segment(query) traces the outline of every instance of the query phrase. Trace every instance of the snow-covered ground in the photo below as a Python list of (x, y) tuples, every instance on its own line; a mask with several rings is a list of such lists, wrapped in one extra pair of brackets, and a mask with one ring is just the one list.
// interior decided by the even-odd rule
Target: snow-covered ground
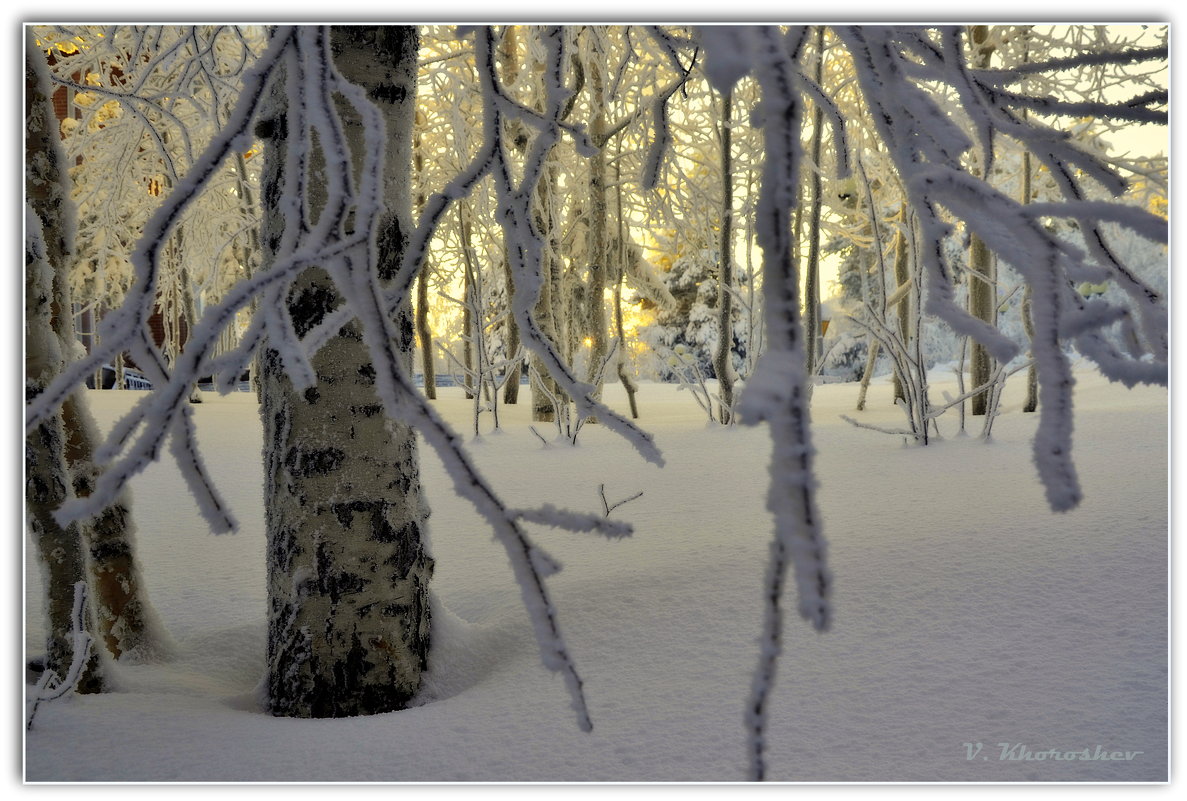
[[(644, 492), (614, 513), (635, 526), (633, 538), (617, 542), (543, 529), (534, 533), (565, 569), (549, 581), (567, 641), (583, 676), (594, 723), (591, 735), (578, 731), (561, 680), (543, 668), (505, 556), (471, 509), (454, 495), (437, 459), (423, 450), (423, 479), (432, 508), (431, 547), (436, 560), (433, 658), (423, 705), (398, 713), (344, 720), (280, 720), (260, 712), (256, 698), (265, 644), (260, 425), (251, 394), (209, 395), (196, 412), (210, 466), (243, 524), (236, 535), (207, 535), (175, 468), (156, 464), (133, 485), (139, 550), (152, 600), (177, 645), (168, 664), (119, 667), (120, 691), (43, 705), (24, 745), (28, 781), (734, 782), (746, 778), (743, 715), (760, 625), (760, 585), (771, 532), (765, 501), (769, 447), (766, 429), (710, 427), (691, 397), (669, 385), (644, 384), (639, 398), (642, 423), (655, 435), (669, 462), (663, 470), (642, 462), (625, 442), (594, 425), (583, 428), (577, 448), (558, 442), (546, 447), (527, 429), (527, 405), (500, 408), (502, 428), (472, 444), (476, 460), (512, 507), (549, 503), (599, 512), (601, 483), (610, 502)], [(1021, 374), (1012, 379), (992, 443), (954, 435), (954, 411), (940, 421), (946, 438), (924, 449), (842, 422), (856, 398), (856, 384), (819, 385), (812, 404), (821, 496), (835, 586), (835, 626), (819, 635), (791, 613), (771, 713), (769, 773), (775, 781), (1164, 781), (1168, 771), (1168, 409), (1165, 389), (1125, 389), (1078, 371), (1075, 458), (1086, 493), (1082, 508), (1059, 516), (1048, 511), (1029, 456), (1035, 417), (1020, 412)], [(27, 567), (26, 648), (38, 654), (44, 633), (38, 571)], [(886, 381), (874, 385), (863, 421), (899, 426)], [(108, 426), (137, 393), (90, 393), (95, 414)], [(460, 431), (468, 430), (469, 403), (452, 387), (437, 404)], [(606, 389), (611, 405), (626, 409), (620, 386)], [(1065, 759), (1060, 757), (1131, 752), (1120, 759)], [(936, 398), (948, 376), (935, 372)]]

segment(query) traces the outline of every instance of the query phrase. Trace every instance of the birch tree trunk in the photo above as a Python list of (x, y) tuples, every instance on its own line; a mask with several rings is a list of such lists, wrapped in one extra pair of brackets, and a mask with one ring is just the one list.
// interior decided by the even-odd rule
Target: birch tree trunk
[[(992, 254), (981, 238), (972, 233), (970, 237), (969, 282), (969, 313), (978, 318), (992, 324), (996, 320), (994, 297), (995, 293)], [(985, 346), (972, 340), (970, 350), (970, 383), (974, 388), (988, 384), (993, 370), (993, 361)], [(973, 415), (985, 415), (988, 404), (988, 391), (984, 390), (972, 396), (970, 410)]]
[[(135, 526), (131, 513), (132, 503), (130, 490), (126, 489), (97, 516), (84, 524), (79, 524), (87, 546), (91, 591), (89, 595), (96, 614), (97, 633), (112, 656), (132, 661), (149, 661), (166, 656), (173, 647), (154, 610), (148, 602), (144, 584), (135, 555)], [(99, 471), (93, 460), (95, 445), (100, 439), (95, 421), (79, 391), (63, 404), (62, 415), (65, 437), (65, 457), (73, 482), (74, 495), (88, 497), (94, 490)]]
[[(69, 474), (63, 454), (66, 439), (61, 417), (54, 415), (41, 424), (25, 441), (25, 500), (29, 529), (41, 565), (48, 618), (45, 667), (61, 677), (66, 676), (73, 657), (71, 634), (74, 584), (86, 580), (86, 558), (81, 531), (77, 523), (60, 526), (52, 514), (68, 498)], [(26, 400), (37, 397), (60, 367), (61, 354), (50, 324), (52, 297), (52, 274), (39, 236), (30, 233), (26, 246), (25, 312), (26, 316)], [(97, 655), (92, 651), (77, 687), (78, 692), (99, 692), (104, 688), (103, 672)], [(85, 619), (87, 629), (94, 632), (94, 617), (88, 605)]]
[[(974, 234), (970, 234), (970, 245), (968, 299), (970, 314), (991, 325), (996, 323), (995, 285), (994, 266), (991, 252), (983, 241)], [(970, 352), (970, 383), (974, 388), (988, 384), (993, 370), (993, 361), (987, 349), (980, 342), (972, 341)], [(970, 66), (975, 69), (986, 68), (989, 64), (992, 45), (988, 43), (988, 25), (978, 25), (969, 27), (969, 38), (971, 50)], [(986, 389), (971, 397), (971, 414), (976, 415), (985, 415), (988, 407), (989, 393)]]
[[(403, 709), (417, 692), (429, 649), (428, 582), (434, 565), (421, 538), (428, 511), (421, 498), (415, 433), (407, 426), (387, 421), (375, 389), (375, 371), (355, 320), (311, 358), (318, 384), (303, 392), (295, 391), (275, 349), (265, 349), (261, 361), (262, 410), (265, 438), (265, 498), (267, 533), (268, 596), (267, 698), (272, 715), (298, 717), (342, 717)], [(414, 27), (335, 27), (330, 35), (336, 65), (345, 77), (363, 87), (385, 116), (388, 139), (384, 180), (385, 207), (378, 246), (381, 279), (391, 276), (401, 257), (409, 228), (412, 119), (414, 113), (418, 35)], [(286, 223), (282, 208), (296, 198), (280, 198), (281, 173), (290, 136), (283, 76), (272, 85), (269, 110), (259, 132), (268, 135), (263, 182), (265, 261), (271, 263)], [(324, 271), (313, 267), (297, 278), (287, 301), (299, 336), (315, 325), (341, 301)], [(400, 348), (411, 370), (413, 331), (410, 307), (399, 312)], [(343, 110), (343, 120), (352, 143), (360, 139), (359, 121)]]
[[(36, 398), (65, 365), (62, 343), (53, 327), (53, 317), (71, 313), (69, 307), (61, 308), (56, 284), (72, 247), (73, 217), (62, 173), (62, 155), (42, 57), (31, 39), (26, 41), (25, 66), (26, 92), (26, 192), (28, 196), (25, 249), (25, 401)], [(66, 677), (73, 655), (71, 636), (74, 584), (86, 580), (86, 557), (80, 524), (61, 526), (52, 515), (70, 495), (71, 477), (65, 460), (66, 434), (61, 415), (56, 413), (40, 425), (25, 441), (25, 499), (29, 528), (42, 568), (48, 618), (46, 668)], [(92, 651), (76, 688), (81, 692), (97, 692), (103, 690), (104, 676), (97, 654)], [(94, 631), (94, 619), (88, 607), (85, 618), (87, 629)]]
[(879, 342), (870, 336), (868, 347), (866, 363), (863, 370), (859, 386), (859, 392), (856, 404), (856, 411), (864, 411), (866, 404), (866, 400), (868, 389), (876, 363), (880, 347)]

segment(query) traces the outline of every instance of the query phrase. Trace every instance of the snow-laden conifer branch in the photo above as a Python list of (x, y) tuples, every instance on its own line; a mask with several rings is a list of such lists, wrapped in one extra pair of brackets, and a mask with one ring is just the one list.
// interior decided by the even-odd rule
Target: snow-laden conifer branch
[[(1071, 509), (1081, 493), (1071, 459), (1071, 371), (1063, 347), (1071, 339), (1118, 381), (1164, 380), (1165, 303), (1120, 262), (1099, 231), (1101, 221), (1117, 221), (1157, 241), (1165, 238), (1164, 223), (1151, 215), (1088, 203), (1080, 182), (1091, 179), (1116, 195), (1126, 184), (1108, 165), (1068, 140), (1065, 134), (1021, 119), (1018, 110), (1039, 105), (996, 87), (1020, 78), (969, 68), (959, 29), (934, 31), (905, 27), (843, 27), (836, 32), (852, 55), (858, 82), (878, 135), (889, 151), (917, 220), (911, 236), (927, 282), (910, 288), (918, 307), (926, 290), (928, 311), (941, 317), (957, 332), (981, 341), (998, 361), (1007, 362), (1018, 352), (1017, 344), (958, 305), (944, 245), (960, 223), (1020, 271), (1037, 298), (1033, 351), (1039, 374), (1043, 406), (1034, 447), (1035, 460), (1052, 509)], [(722, 91), (750, 72), (758, 78), (765, 100), (754, 121), (763, 127), (767, 161), (758, 211), (770, 348), (761, 358), (738, 411), (742, 421), (770, 421), (777, 448), (770, 505), (776, 514), (778, 532), (783, 520), (811, 520), (808, 532), (818, 533), (811, 497), (810, 442), (796, 427), (806, 420), (806, 406), (801, 406), (802, 361), (795, 276), (788, 268), (788, 216), (800, 162), (798, 90), (816, 100), (820, 89), (807, 83), (794, 62), (804, 32), (791, 30), (784, 41), (770, 28), (701, 29), (699, 37), (706, 47), (706, 73)], [(768, 565), (763, 650), (748, 712), (753, 778), (762, 778), (766, 704), (780, 647), (780, 599), (786, 570), (795, 562), (801, 583), (801, 605), (812, 607), (812, 568), (826, 589), (817, 553), (798, 559), (792, 552), (793, 538), (778, 536)], [(967, 171), (972, 141), (959, 121), (967, 118), (984, 155), (978, 160), (984, 173), (992, 163), (996, 142), (1003, 134), (1028, 149), (1052, 172), (1067, 202), (1027, 209)], [(1134, 298), (1153, 359), (1122, 356), (1100, 333), (1110, 324), (1134, 331), (1128, 310), (1100, 302), (1088, 302), (1072, 289), (1073, 280), (1111, 276)], [(1051, 104), (1047, 108), (1121, 120), (1160, 120), (1149, 108), (1163, 101), (1162, 94), (1150, 93), (1116, 104)], [(1165, 57), (1151, 52), (1080, 57), (1030, 67), (1034, 71)], [(1089, 256), (1045, 229), (1038, 221), (1055, 217), (1075, 220), (1083, 232)], [(873, 338), (893, 345), (896, 331), (866, 320)], [(895, 370), (909, 370), (912, 356), (904, 350)], [(947, 98), (956, 97), (961, 114), (952, 114)]]
[[(1166, 365), (1169, 357), (1169, 310), (1164, 297), (1149, 286), (1119, 260), (1108, 245), (1098, 223), (1096, 215), (1078, 215), (1076, 219), (1090, 252), (1101, 265), (1113, 273), (1118, 284), (1132, 300), (1140, 316), (1141, 326), (1146, 338), (1146, 345), (1156, 361)], [(1068, 165), (1051, 160), (1040, 159), (1049, 165), (1050, 172), (1067, 201), (1075, 203), (1082, 202), (1085, 194)], [(1107, 376), (1114, 378), (1109, 364), (1099, 363)], [(1154, 237), (1160, 241), (1167, 241), (1165, 237)]]
[[(954, 26), (947, 26), (941, 29), (942, 53), (944, 62), (952, 66), (955, 88), (979, 140), (982, 152), (981, 165), (981, 174), (986, 175), (992, 174), (995, 156), (994, 141), (995, 129), (990, 115), (984, 101), (973, 82), (969, 73), (969, 68), (963, 57), (962, 28)], [(967, 36), (969, 48), (975, 48), (977, 45), (971, 33)]]
[(1166, 220), (1139, 207), (1101, 201), (1084, 201), (1046, 202), (1034, 202), (1025, 206), (1019, 213), (1032, 218), (1050, 217), (1101, 222), (1116, 222), (1152, 241), (1166, 244), (1170, 238)]
[[(571, 136), (579, 154), (588, 156), (602, 144), (593, 141), (583, 126), (566, 122), (558, 118), (550, 118), (543, 113), (529, 107), (509, 96), (503, 86), (496, 81), (492, 81), (493, 94), (491, 98), (503, 116), (515, 118), (541, 131), (549, 131), (554, 128), (559, 128)], [(619, 131), (633, 119), (629, 117), (620, 124)]]

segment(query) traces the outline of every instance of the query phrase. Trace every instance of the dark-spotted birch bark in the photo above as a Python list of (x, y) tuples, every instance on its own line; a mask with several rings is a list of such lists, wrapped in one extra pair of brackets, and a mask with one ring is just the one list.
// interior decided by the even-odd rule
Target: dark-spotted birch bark
[[(421, 498), (415, 434), (407, 425), (386, 419), (375, 386), (375, 369), (356, 320), (344, 326), (311, 360), (317, 384), (297, 393), (276, 349), (266, 348), (261, 360), (267, 524), (268, 600), (267, 693), (270, 713), (283, 717), (340, 717), (403, 709), (417, 692), (429, 649), (428, 582), (434, 565), (421, 538), (428, 512)], [(335, 66), (346, 79), (361, 86), (385, 117), (387, 140), (383, 214), (378, 243), (380, 278), (390, 277), (401, 260), (409, 226), (412, 121), (414, 112), (418, 37), (414, 27), (334, 27), (331, 34)], [(274, 83), (260, 132), (267, 135), (263, 182), (265, 262), (273, 260), (289, 226), (300, 224), (291, 207), (305, 199), (279, 195), (289, 142), (302, 122), (302, 110), (286, 102), (301, 92), (282, 74)], [(297, 335), (308, 332), (341, 302), (325, 271), (312, 267), (299, 275), (287, 298)], [(396, 349), (412, 368), (413, 330), (410, 308), (398, 310)], [(342, 107), (340, 113), (349, 141), (361, 139), (360, 121)], [(317, 198), (310, 208), (316, 220)]]
[[(135, 554), (135, 524), (132, 517), (131, 491), (126, 488), (94, 518), (79, 524), (87, 547), (92, 606), (96, 616), (96, 633), (112, 656), (130, 661), (149, 661), (166, 656), (171, 648), (170, 642), (154, 610), (148, 602), (144, 583)], [(96, 424), (80, 391), (63, 403), (62, 414), (65, 437), (65, 458), (71, 474), (75, 497), (87, 497), (94, 491), (100, 470), (94, 460), (95, 445), (101, 441)]]
[[(65, 185), (56, 121), (49, 98), (48, 81), (40, 53), (31, 39), (26, 42), (26, 222), (25, 261), (25, 402), (36, 399), (62, 370), (65, 360), (62, 344), (53, 325), (54, 316), (71, 311), (58, 307), (59, 297), (54, 284), (70, 251), (73, 231), (73, 217)], [(25, 501), (29, 529), (42, 570), (48, 618), (45, 668), (66, 677), (74, 654), (71, 637), (74, 584), (86, 580), (86, 553), (80, 523), (61, 524), (53, 514), (70, 495), (71, 476), (65, 459), (67, 437), (61, 414), (53, 414), (28, 433), (25, 442)], [(103, 690), (103, 671), (96, 653), (90, 655), (76, 688), (81, 692), (97, 692)], [(94, 631), (93, 614), (85, 614), (87, 629)]]
[[(135, 555), (135, 529), (131, 514), (131, 492), (125, 489), (93, 518), (70, 524), (83, 541), (90, 580), (89, 602), (96, 615), (96, 634), (115, 658), (150, 659), (167, 651), (167, 638), (147, 600)], [(26, 141), (28, 177), (27, 198), (42, 230), (51, 283), (50, 332), (58, 344), (56, 357), (43, 350), (29, 358), (41, 361), (42, 370), (55, 363), (51, 377), (61, 370), (76, 342), (68, 274), (73, 262), (73, 208), (69, 201), (62, 153), (58, 147), (56, 118), (40, 106), (48, 101), (45, 88), (36, 84), (36, 71), (42, 67), (40, 53), (31, 53), (27, 113), (28, 136)], [(73, 496), (87, 497), (93, 492), (99, 471), (93, 455), (100, 437), (81, 388), (65, 399), (60, 411), (62, 456)], [(68, 631), (73, 594), (71, 584), (57, 588)], [(30, 314), (27, 320), (41, 319)]]

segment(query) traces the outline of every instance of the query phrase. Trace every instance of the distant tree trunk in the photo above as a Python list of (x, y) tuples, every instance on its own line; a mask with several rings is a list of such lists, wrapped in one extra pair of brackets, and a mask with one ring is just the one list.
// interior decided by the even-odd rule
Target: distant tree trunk
[[(556, 302), (564, 296), (561, 275), (562, 267), (558, 258), (559, 246), (558, 228), (552, 204), (557, 193), (557, 176), (553, 165), (547, 164), (534, 201), (537, 226), (544, 241), (541, 269), (543, 276), (539, 300), (535, 308), (535, 315), (543, 332), (557, 349), (561, 351), (560, 325), (557, 320), (563, 310)], [(539, 357), (533, 354), (531, 358), (533, 368), (531, 372), (532, 420), (538, 422), (553, 422), (556, 418), (556, 404), (561, 398), (560, 389), (550, 375)]]
[(866, 399), (870, 382), (872, 378), (880, 347), (879, 341), (870, 336), (868, 348), (867, 359), (860, 381), (858, 397), (855, 410), (864, 411), (866, 404)]
[[(1035, 330), (1032, 311), (1033, 297), (1033, 287), (1028, 283), (1024, 289), (1021, 312), (1024, 329), (1029, 341), (1033, 342), (1035, 335)], [(1037, 410), (1038, 402), (1038, 392), (1037, 369), (1033, 359), (1027, 370), (1027, 393), (1023, 408), (1023, 412), (1032, 413)], [(1023, 153), (1023, 203), (1028, 204), (1031, 199), (1031, 174), (1030, 153)]]
[(607, 283), (607, 257), (608, 253), (606, 185), (606, 157), (605, 150), (607, 125), (605, 115), (604, 49), (601, 44), (600, 34), (595, 28), (587, 28), (585, 34), (594, 36), (590, 51), (593, 57), (585, 66), (591, 89), (591, 118), (589, 133), (596, 149), (589, 160), (588, 207), (589, 242), (587, 255), (589, 276), (586, 292), (586, 334), (590, 340), (589, 360), (585, 379), (596, 387), (595, 396), (600, 398), (604, 377), (601, 367), (606, 358), (608, 346), (604, 296)]
[(719, 336), (713, 359), (713, 369), (719, 383), (720, 400), (718, 420), (722, 425), (730, 424), (734, 402), (732, 353), (733, 337), (733, 296), (732, 292), (733, 276), (733, 226), (732, 134), (730, 126), (732, 107), (732, 91), (727, 91), (722, 97), (721, 128), (721, 152), (722, 196), (717, 305)]
[[(996, 322), (995, 283), (994, 266), (991, 252), (977, 234), (970, 234), (969, 280), (968, 289), (969, 311), (971, 315), (993, 326)], [(969, 36), (971, 51), (970, 66), (975, 69), (988, 68), (993, 46), (988, 40), (989, 32), (987, 25), (969, 26)], [(973, 340), (970, 352), (970, 382), (973, 388), (985, 385), (990, 381), (993, 369), (993, 360), (985, 347)], [(989, 393), (985, 390), (971, 397), (971, 414), (976, 415), (985, 415), (988, 407)]]
[[(471, 270), (464, 270), (462, 299), (463, 303), (462, 332), (463, 363), (465, 371), (465, 399), (472, 399), (477, 397), (479, 384), (474, 365), (474, 351), (475, 345), (473, 333), (474, 329), (474, 315), (470, 300), (473, 292)], [(463, 245), (464, 252), (468, 253), (467, 246)]]
[[(978, 235), (970, 234), (969, 283), (969, 310), (971, 315), (992, 324), (996, 321), (995, 289), (992, 253)], [(974, 389), (989, 383), (993, 370), (993, 360), (985, 347), (974, 340), (970, 348), (970, 383)], [(986, 415), (988, 401), (988, 389), (971, 396), (970, 410), (973, 415)]]
[[(637, 399), (638, 386), (628, 369), (627, 347), (623, 311), (623, 284), (626, 270), (627, 260), (635, 257), (627, 243), (625, 220), (623, 210), (620, 159), (615, 159), (615, 181), (617, 237), (614, 295), (615, 331), (618, 341), (618, 350), (616, 356), (616, 372), (627, 395), (632, 419), (639, 418)], [(621, 157), (621, 139), (616, 146), (616, 154)]]
[[(1032, 309), (1033, 299), (1033, 288), (1029, 282), (1024, 288), (1021, 312), (1024, 329), (1029, 341), (1033, 343), (1035, 331)], [(1038, 397), (1037, 367), (1033, 361), (1028, 367), (1026, 384), (1027, 392), (1023, 408), (1024, 413), (1032, 413), (1037, 411)], [(1022, 185), (1020, 202), (1024, 205), (1032, 202), (1032, 171), (1030, 150), (1025, 150), (1022, 156)], [(1029, 38), (1029, 29), (1023, 35), (1024, 46), (1023, 63), (1029, 62), (1028, 52), (1025, 45)], [(1023, 108), (1022, 115), (1023, 120), (1027, 119), (1027, 111)]]
[[(503, 389), (503, 401), (507, 404), (517, 404), (522, 366), (522, 361), (515, 356), (521, 349), (521, 340), (518, 326), (514, 315), (510, 313), (510, 300), (514, 293), (514, 280), (509, 259), (506, 254), (504, 246), (504, 255), (502, 260), (508, 312), (504, 317), (506, 332), (506, 358), (515, 360), (506, 369), (506, 378)], [(518, 51), (516, 30), (514, 26), (505, 26), (500, 48), (500, 55), (503, 71), (503, 79), (506, 85), (513, 84), (518, 74)], [(512, 147), (520, 157), (526, 151), (528, 140), (526, 132), (522, 130), (522, 124), (517, 122), (511, 136)]]
[[(147, 601), (145, 587), (135, 555), (135, 526), (131, 512), (131, 490), (124, 489), (101, 513), (81, 527), (87, 544), (91, 581), (91, 595), (96, 612), (97, 632), (113, 657), (145, 662), (166, 655), (171, 646), (155, 612)], [(82, 395), (76, 392), (63, 406), (62, 416), (66, 438), (65, 455), (73, 480), (74, 495), (88, 497), (94, 490), (99, 471), (93, 460), (94, 445), (99, 439), (98, 430)]]
[[(894, 260), (893, 265), (896, 287), (896, 291), (911, 280), (908, 259), (909, 255), (906, 237), (902, 227), (906, 225), (905, 213), (900, 216), (900, 226), (895, 235), (894, 242)], [(906, 294), (902, 294), (896, 307), (900, 335), (905, 353), (909, 352), (911, 335), (910, 314), (910, 304)], [(894, 402), (907, 401), (906, 391), (899, 373), (895, 370), (893, 377)]]
[[(403, 709), (417, 692), (429, 649), (428, 582), (434, 567), (421, 539), (428, 512), (420, 493), (416, 436), (407, 425), (387, 420), (375, 390), (375, 370), (355, 320), (311, 358), (318, 384), (302, 392), (295, 391), (276, 350), (267, 348), (261, 358), (268, 580), (267, 692), (269, 712), (280, 717), (341, 717)], [(390, 278), (401, 259), (410, 222), (411, 135), (416, 92), (417, 31), (413, 26), (333, 27), (331, 38), (335, 64), (346, 78), (362, 86), (384, 114), (388, 141), (378, 255), (381, 279)], [(265, 261), (271, 263), (287, 222), (281, 192), (285, 154), (290, 138), (284, 73), (275, 77), (260, 133), (267, 135), (263, 185)], [(298, 275), (287, 302), (299, 336), (306, 333), (341, 301), (324, 270), (315, 267)], [(410, 307), (399, 310), (397, 346), (410, 372), (414, 342)], [(343, 105), (340, 112), (353, 148), (361, 138), (360, 121)], [(316, 211), (325, 201), (313, 196), (308, 206)]]
[(622, 293), (623, 275), (619, 272), (614, 289), (615, 329), (619, 344), (616, 365), (617, 374), (627, 395), (632, 419), (638, 419), (639, 415), (636, 396), (638, 388), (627, 370), (626, 345), (622, 303)]
[[(518, 327), (508, 307), (508, 312), (504, 317), (506, 332), (506, 359), (513, 360), (505, 369), (505, 379), (503, 387), (503, 402), (507, 404), (517, 404), (522, 368), (522, 360), (516, 357), (521, 349), (521, 341)], [(502, 260), (506, 290), (506, 296), (509, 304), (514, 292), (510, 261), (505, 254)]]
[[(60, 307), (61, 295), (54, 282), (64, 283), (66, 264), (73, 246), (74, 221), (67, 190), (56, 121), (50, 102), (48, 75), (40, 52), (30, 37), (26, 42), (26, 134), (25, 347), (25, 403), (37, 397), (64, 366), (63, 344), (53, 326), (54, 317), (72, 313), (69, 306)], [(72, 628), (74, 585), (87, 579), (84, 540), (80, 524), (59, 525), (52, 515), (70, 496), (71, 477), (65, 458), (67, 438), (61, 414), (48, 417), (25, 441), (25, 498), (29, 529), (43, 569), (48, 625), (45, 668), (65, 678), (73, 657)], [(98, 654), (92, 650), (76, 688), (81, 692), (97, 692), (103, 690), (104, 676)], [(87, 628), (94, 632), (94, 618), (88, 607), (85, 618)]]
[[(1033, 360), (1027, 371), (1027, 391), (1023, 411), (1031, 414), (1037, 410), (1038, 402), (1038, 393), (1037, 370)], [(1021, 313), (1025, 332), (1029, 340), (1033, 341), (1035, 334), (1032, 311), (1033, 295), (1033, 288), (1028, 284), (1024, 289)]]
[(434, 345), (432, 332), (428, 319), (429, 293), (429, 262), (426, 258), (417, 275), (415, 324), (418, 338), (421, 346), (422, 374), (426, 397), (435, 400), (437, 396), (435, 384), (435, 369), (433, 357), (433, 349)]
[[(811, 197), (809, 205), (808, 244), (808, 254), (805, 283), (805, 350), (807, 375), (811, 376), (816, 372), (820, 337), (820, 289), (819, 285), (820, 233), (822, 194), (820, 170), (823, 136), (823, 110), (817, 103), (814, 107), (811, 147), (812, 168), (809, 172), (810, 178)], [(816, 52), (815, 79), (818, 85), (822, 83), (824, 56), (824, 26), (816, 26)]]
[[(415, 328), (421, 352), (423, 386), (426, 397), (436, 400), (435, 373), (433, 354), (433, 337), (428, 315), (429, 309), (430, 260), (425, 257), (418, 273), (416, 283)], [(418, 130), (413, 138), (413, 168), (417, 183), (413, 206), (414, 217), (418, 220), (426, 201), (424, 190), (420, 182), (424, 167), (424, 156), (421, 146), (421, 136)], [(417, 111), (417, 119), (422, 114)]]
[(472, 229), (469, 205), (463, 200), (456, 205), (459, 227), (459, 234), (464, 265), (463, 276), (463, 328), (464, 366), (467, 373), (467, 387), (466, 398), (475, 400), (475, 435), (477, 436), (478, 401), (485, 390), (489, 401), (489, 392), (485, 383), (485, 348), (482, 333), (484, 323), (481, 311), (483, 294), (480, 280), (479, 269), (472, 245)]

